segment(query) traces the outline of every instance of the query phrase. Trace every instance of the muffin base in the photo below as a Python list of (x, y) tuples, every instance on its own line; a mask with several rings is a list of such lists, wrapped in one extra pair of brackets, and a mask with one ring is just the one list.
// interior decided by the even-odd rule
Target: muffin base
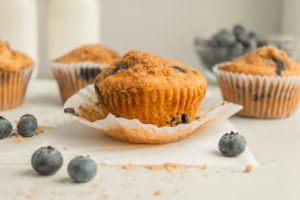
[(157, 90), (145, 92), (137, 92), (133, 93), (127, 92), (120, 92), (105, 96), (98, 94), (99, 100), (111, 113), (117, 117), (120, 117), (128, 119), (137, 119), (146, 124), (154, 124), (159, 127), (168, 126), (175, 126), (184, 123), (189, 123), (195, 119), (199, 107), (205, 95), (206, 87), (200, 87), (196, 88), (184, 88), (165, 90)]
[(19, 106), (23, 103), (28, 84), (29, 81), (34, 67), (32, 65), (31, 67), (25, 68), (20, 70), (16, 72), (0, 72), (0, 110), (6, 110), (13, 109)]
[(75, 93), (82, 88), (83, 88), (89, 84), (93, 83), (94, 78), (105, 68), (109, 65), (95, 64), (82, 62), (82, 63), (67, 64), (63, 63), (51, 62), (50, 65), (53, 73), (57, 81), (62, 101), (64, 102)]
[(223, 98), (228, 101), (238, 104), (243, 105), (244, 109), (237, 113), (239, 116), (268, 119), (282, 118), (293, 114), (296, 110), (300, 100), (300, 76), (280, 77), (258, 76), (235, 73), (218, 69), (221, 64), (214, 67), (213, 70), (217, 75)]

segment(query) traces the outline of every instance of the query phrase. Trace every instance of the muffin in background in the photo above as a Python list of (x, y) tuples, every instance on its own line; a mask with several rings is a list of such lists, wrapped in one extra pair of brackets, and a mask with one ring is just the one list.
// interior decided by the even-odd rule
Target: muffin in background
[(239, 112), (238, 115), (247, 117), (260, 118), (268, 118), (266, 119), (287, 117), (295, 112), (299, 103), (300, 97), (300, 65), (291, 59), (285, 52), (270, 46), (266, 46), (244, 55), (234, 60), (230, 63), (216, 65), (213, 69), (217, 76), (222, 93), (224, 99), (228, 101), (243, 105), (244, 109)]
[(15, 108), (19, 106), (23, 103), (28, 83), (30, 79), (34, 64), (31, 58), (26, 55), (25, 54), (11, 49), (8, 43), (0, 40), (0, 110), (6, 110)]
[(148, 124), (153, 124), (159, 127), (168, 126), (175, 126), (182, 123), (189, 123), (194, 120), (198, 111), (200, 105), (205, 95), (207, 87), (206, 79), (198, 72), (194, 69), (186, 66), (180, 63), (176, 60), (166, 59), (160, 57), (149, 52), (140, 53), (142, 51), (134, 50), (127, 53), (120, 59), (115, 62), (108, 68), (98, 75), (95, 81), (95, 88), (99, 101), (99, 106), (104, 106), (111, 113), (117, 117), (122, 117), (128, 119), (137, 119), (143, 123)]
[(59, 58), (58, 58), (50, 63), (51, 68), (56, 79), (59, 87), (61, 98), (64, 103), (68, 98), (74, 94), (80, 89), (84, 87), (89, 84), (93, 83), (94, 78), (104, 69), (117, 59), (120, 57), (116, 52), (109, 49), (98, 44), (92, 44), (90, 45), (84, 45)]

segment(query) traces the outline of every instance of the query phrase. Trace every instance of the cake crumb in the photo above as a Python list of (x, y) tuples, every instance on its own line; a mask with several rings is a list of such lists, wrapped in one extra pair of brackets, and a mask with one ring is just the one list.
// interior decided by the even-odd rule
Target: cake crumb
[(53, 191), (52, 194), (56, 196), (63, 196), (64, 194), (64, 192), (59, 192)]
[(104, 194), (103, 197), (104, 199), (108, 199), (109, 197), (109, 196)]
[(278, 161), (274, 159), (273, 160), (269, 160), (271, 161), (269, 162), (278, 163)]
[(248, 165), (245, 170), (246, 173), (250, 173), (253, 169), (253, 166), (249, 165)]
[(154, 196), (155, 194), (157, 196), (162, 194), (162, 191), (158, 190), (154, 192)]
[(63, 147), (63, 150), (67, 150), (68, 148), (67, 147)]
[(220, 170), (217, 170), (216, 173), (219, 174), (220, 172)]
[(19, 143), (23, 142), (24, 138), (22, 136), (18, 135), (14, 136), (17, 138), (12, 141), (14, 143)]
[(237, 170), (232, 170), (231, 173), (233, 173), (237, 172)]
[(205, 174), (204, 175), (205, 178), (208, 177), (208, 174), (207, 173)]
[(135, 169), (139, 166), (133, 164), (129, 163), (129, 164), (124, 165), (123, 164), (121, 168), (126, 170)]
[(38, 135), (45, 132), (46, 130), (50, 130), (54, 129), (54, 127), (46, 126), (38, 126), (38, 128), (36, 134), (37, 135)]
[(208, 168), (208, 166), (209, 165), (205, 164), (202, 166), (202, 170), (203, 168), (204, 170)]
[(175, 193), (178, 193), (180, 191), (177, 189), (176, 188)]
[(25, 196), (27, 197), (25, 198), (30, 199), (35, 199), (35, 196), (31, 194), (29, 194)]
[(98, 185), (100, 184), (93, 184), (93, 188), (94, 186), (95, 188), (100, 186)]

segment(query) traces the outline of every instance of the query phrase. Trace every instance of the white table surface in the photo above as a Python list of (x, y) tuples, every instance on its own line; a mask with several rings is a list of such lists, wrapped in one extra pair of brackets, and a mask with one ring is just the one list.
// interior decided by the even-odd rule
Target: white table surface
[[(292, 117), (278, 120), (264, 120), (233, 117), (230, 120), (234, 125), (236, 129), (243, 133), (247, 140), (249, 147), (261, 166), (250, 173), (245, 173), (242, 171), (233, 171), (227, 168), (214, 167), (210, 166), (205, 170), (197, 168), (176, 170), (172, 173), (163, 170), (153, 171), (143, 168), (129, 170), (125, 170), (118, 167), (99, 166), (97, 176), (90, 182), (83, 184), (74, 184), (68, 177), (66, 171), (66, 164), (55, 176), (42, 177), (35, 174), (29, 164), (0, 164), (0, 199), (121, 199), (202, 199), (240, 199), (251, 200), (256, 199), (289, 200), (300, 199), (300, 108)], [(50, 94), (44, 97), (45, 103), (50, 102), (52, 106), (61, 106), (58, 91), (56, 93)], [(31, 86), (50, 84), (53, 88), (54, 81), (39, 80), (31, 82)], [(214, 85), (210, 85), (209, 92), (217, 98), (220, 98), (220, 90)], [(30, 101), (30, 87), (25, 101)], [(153, 194), (157, 191), (161, 191), (159, 195)]]

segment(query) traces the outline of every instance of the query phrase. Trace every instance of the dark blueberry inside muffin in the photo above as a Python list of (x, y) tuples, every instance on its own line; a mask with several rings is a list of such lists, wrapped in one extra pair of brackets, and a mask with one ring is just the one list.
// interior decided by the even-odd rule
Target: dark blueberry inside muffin
[(281, 59), (278, 63), (277, 67), (276, 72), (277, 75), (281, 76), (281, 72), (285, 70), (285, 61), (284, 63)]
[(173, 66), (172, 68), (180, 72), (184, 73), (188, 73), (188, 71), (182, 68), (177, 66)]
[(96, 77), (101, 71), (101, 69), (99, 68), (81, 68), (79, 74), (79, 76), (85, 80), (89, 83), (92, 83), (93, 81)]
[(117, 66), (116, 69), (115, 67), (112, 73), (112, 75), (117, 73), (119, 71), (126, 69), (130, 68), (129, 67), (128, 65), (119, 65), (121, 66)]

